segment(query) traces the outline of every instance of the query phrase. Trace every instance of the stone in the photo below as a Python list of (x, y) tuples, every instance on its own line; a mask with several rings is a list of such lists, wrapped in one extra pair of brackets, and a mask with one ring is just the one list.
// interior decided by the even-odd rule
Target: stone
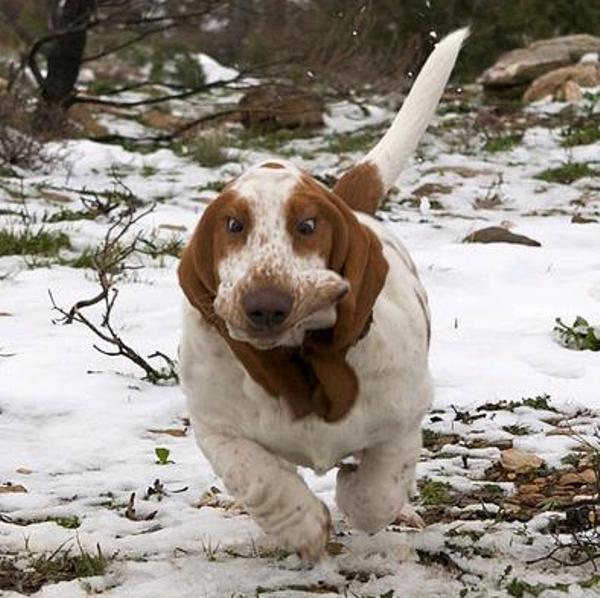
[(492, 226), (474, 232), (468, 235), (463, 241), (465, 243), (505, 243), (518, 244), (538, 247), (542, 245), (539, 242), (523, 235), (516, 234), (502, 227)]
[(600, 63), (583, 63), (557, 69), (547, 73), (535, 79), (523, 96), (524, 102), (534, 102), (549, 97), (560, 101), (577, 102), (583, 98), (582, 88), (600, 86)]
[(321, 97), (314, 93), (291, 86), (278, 84), (261, 86), (247, 92), (239, 101), (240, 119), (245, 128), (257, 128), (271, 131), (286, 128), (290, 129), (315, 127), (323, 125), (323, 117), (325, 110), (325, 104)]
[(508, 471), (518, 474), (527, 473), (543, 466), (544, 462), (539, 456), (529, 453), (525, 453), (516, 449), (513, 448), (502, 451), (500, 462), (503, 468)]
[(580, 472), (569, 472), (561, 475), (559, 481), (559, 485), (563, 486), (578, 485), (588, 484), (592, 484), (596, 483), (596, 475), (593, 469), (590, 468)]
[(502, 54), (496, 62), (481, 75), (478, 81), (488, 90), (507, 88), (526, 85), (538, 77), (544, 74), (559, 68), (577, 63), (581, 58), (589, 54), (600, 53), (600, 37), (584, 34), (578, 34), (536, 41), (525, 48), (518, 49)]

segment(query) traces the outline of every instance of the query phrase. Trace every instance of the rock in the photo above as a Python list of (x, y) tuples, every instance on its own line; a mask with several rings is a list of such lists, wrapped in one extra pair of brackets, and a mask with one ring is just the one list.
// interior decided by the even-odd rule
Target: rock
[(591, 53), (600, 53), (600, 37), (584, 34), (579, 34), (537, 41), (524, 48), (514, 50), (500, 56), (496, 63), (482, 74), (478, 81), (488, 90), (504, 89), (526, 85), (538, 77), (553, 70), (576, 63), (583, 57)]
[(572, 472), (566, 473), (561, 476), (559, 480), (559, 485), (564, 486), (575, 485), (592, 484), (596, 484), (596, 475), (593, 469), (587, 469), (580, 472)]
[(242, 124), (248, 128), (260, 128), (268, 130), (275, 130), (285, 128), (304, 128), (320, 126), (323, 124), (323, 116), (325, 109), (325, 105), (322, 99), (316, 94), (290, 86), (282, 85), (265, 85), (251, 90), (243, 96), (239, 102)]
[(572, 223), (583, 224), (587, 224), (596, 223), (600, 222), (597, 219), (593, 218), (588, 218), (581, 215), (577, 213), (577, 214), (573, 215), (573, 216), (571, 220)]
[(542, 459), (536, 455), (522, 452), (517, 449), (512, 448), (502, 451), (500, 463), (505, 470), (519, 474), (527, 473), (533, 470), (540, 468), (544, 463)]
[(452, 192), (453, 188), (450, 186), (437, 183), (424, 183), (416, 189), (411, 192), (412, 196), (418, 198), (435, 196), (440, 195), (444, 195)]
[(502, 227), (492, 226), (473, 232), (462, 241), (466, 243), (505, 243), (518, 244), (538, 247), (542, 245), (539, 242), (523, 235), (516, 234)]
[(534, 102), (549, 96), (556, 100), (574, 102), (580, 101), (583, 96), (582, 88), (600, 86), (600, 63), (584, 63), (560, 68), (547, 73), (537, 78), (529, 87), (522, 98), (526, 102)]

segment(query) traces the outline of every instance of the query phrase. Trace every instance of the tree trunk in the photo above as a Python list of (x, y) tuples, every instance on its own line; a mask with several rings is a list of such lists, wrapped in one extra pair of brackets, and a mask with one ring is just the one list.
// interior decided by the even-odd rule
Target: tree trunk
[(60, 9), (59, 0), (53, 0), (55, 11), (49, 13), (56, 15), (51, 20), (51, 33), (65, 31), (50, 42), (47, 54), (47, 74), (42, 85), (42, 98), (47, 105), (53, 107), (68, 108), (72, 102), (74, 95), (87, 38), (87, 27), (94, 8), (95, 0), (66, 0)]

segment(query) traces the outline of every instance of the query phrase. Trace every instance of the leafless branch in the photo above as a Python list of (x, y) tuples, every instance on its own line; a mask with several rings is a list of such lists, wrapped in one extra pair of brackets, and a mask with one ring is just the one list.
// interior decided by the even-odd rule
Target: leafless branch
[[(59, 306), (50, 290), (48, 291), (53, 309), (61, 315), (53, 323), (70, 324), (74, 322), (84, 325), (107, 346), (93, 345), (98, 352), (113, 357), (125, 357), (144, 371), (144, 378), (154, 384), (177, 382), (178, 378), (174, 361), (158, 350), (145, 358), (125, 341), (113, 325), (112, 317), (119, 291), (115, 284), (128, 272), (137, 269), (141, 265), (129, 263), (129, 259), (137, 253), (141, 237), (141, 232), (132, 233), (137, 223), (154, 210), (154, 205), (139, 212), (132, 204), (125, 206), (112, 217), (112, 222), (105, 234), (103, 240), (94, 253), (92, 262), (101, 289), (94, 296), (76, 301), (69, 310)], [(85, 310), (95, 305), (101, 305), (103, 310), (99, 323), (86, 314)], [(161, 368), (156, 368), (150, 364), (148, 359), (161, 358), (165, 365)]]

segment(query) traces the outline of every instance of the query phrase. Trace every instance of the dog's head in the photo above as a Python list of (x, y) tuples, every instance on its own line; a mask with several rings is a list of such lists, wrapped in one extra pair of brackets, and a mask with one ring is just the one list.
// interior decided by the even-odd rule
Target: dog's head
[[(180, 268), (180, 281), (187, 298), (205, 314), (219, 319), (231, 339), (247, 343), (258, 349), (302, 345), (307, 331), (333, 328), (346, 313), (344, 330), (338, 330), (338, 336), (349, 337), (357, 326), (363, 326), (383, 281), (369, 273), (376, 261), (380, 271), (386, 269), (380, 245), (369, 230), (361, 225), (343, 200), (311, 177), (287, 162), (271, 161), (252, 168), (229, 185), (206, 209), (184, 254)], [(362, 314), (362, 307), (368, 307), (368, 313)]]

